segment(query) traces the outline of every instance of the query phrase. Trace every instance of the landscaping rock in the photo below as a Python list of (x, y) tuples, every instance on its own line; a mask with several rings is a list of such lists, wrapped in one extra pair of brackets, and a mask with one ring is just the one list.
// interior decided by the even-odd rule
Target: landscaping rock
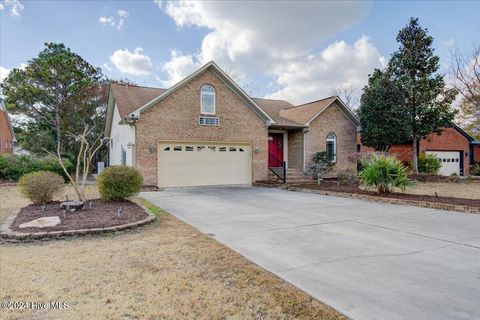
[(56, 216), (51, 216), (49, 217), (42, 217), (19, 225), (19, 228), (37, 227), (39, 228), (52, 227), (57, 225), (61, 223), (60, 217)]
[(82, 209), (84, 205), (84, 203), (80, 201), (65, 201), (67, 202), (62, 202), (60, 205), (60, 209), (64, 209), (69, 211), (72, 212)]

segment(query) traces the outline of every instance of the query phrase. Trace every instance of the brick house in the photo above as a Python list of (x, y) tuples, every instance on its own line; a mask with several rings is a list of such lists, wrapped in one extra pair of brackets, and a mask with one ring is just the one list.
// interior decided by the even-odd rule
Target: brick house
[(109, 165), (125, 164), (136, 167), (143, 174), (145, 184), (162, 187), (208, 185), (249, 184), (255, 181), (268, 179), (273, 172), (284, 178), (285, 172), (302, 174), (310, 169), (314, 152), (326, 151), (335, 163), (333, 173), (344, 168), (356, 169), (356, 162), (349, 159), (349, 155), (356, 152), (356, 132), (360, 122), (350, 109), (336, 96), (296, 106), (286, 101), (254, 98), (249, 96), (223, 71), (214, 62), (210, 62), (169, 89), (152, 88), (127, 85), (111, 84), (110, 89), (105, 137), (109, 139)]
[[(444, 128), (440, 134), (434, 133), (430, 134), (427, 138), (419, 140), (417, 149), (418, 154), (426, 153), (434, 154), (443, 162), (439, 174), (448, 175), (455, 173), (459, 175), (469, 175), (469, 166), (475, 161), (480, 161), (480, 142), (475, 140), (458, 126), (454, 125), (449, 128)], [(404, 144), (396, 144), (391, 146), (388, 152), (397, 156), (397, 158), (410, 166), (412, 159), (412, 145), (408, 143)], [(357, 149), (362, 153), (375, 151), (371, 148), (361, 145), (361, 138), (359, 133), (357, 139)]]
[(6, 109), (4, 101), (0, 97), (0, 154), (13, 153), (13, 145), (15, 141), (15, 136), (13, 130), (8, 113)]

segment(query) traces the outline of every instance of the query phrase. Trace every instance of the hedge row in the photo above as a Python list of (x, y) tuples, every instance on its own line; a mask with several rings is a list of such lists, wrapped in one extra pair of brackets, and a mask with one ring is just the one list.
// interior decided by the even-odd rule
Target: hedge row
[[(7, 155), (0, 155), (0, 180), (7, 181), (18, 181), (21, 176), (30, 172), (43, 171), (47, 171), (54, 172), (62, 176), (67, 181), (67, 177), (57, 159), (52, 157), (41, 158), (37, 158), (25, 155), (13, 155), (9, 154)], [(64, 159), (64, 164), (70, 174), (73, 169), (73, 165), (71, 161), (67, 159)]]

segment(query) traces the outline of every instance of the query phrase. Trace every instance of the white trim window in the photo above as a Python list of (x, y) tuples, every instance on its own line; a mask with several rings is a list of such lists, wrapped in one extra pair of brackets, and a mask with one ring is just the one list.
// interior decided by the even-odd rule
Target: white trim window
[(334, 133), (330, 133), (327, 135), (326, 144), (326, 148), (327, 158), (331, 160), (332, 162), (336, 162), (336, 137)]
[(216, 110), (215, 102), (215, 89), (210, 85), (203, 85), (201, 88), (201, 114), (209, 114), (214, 115)]

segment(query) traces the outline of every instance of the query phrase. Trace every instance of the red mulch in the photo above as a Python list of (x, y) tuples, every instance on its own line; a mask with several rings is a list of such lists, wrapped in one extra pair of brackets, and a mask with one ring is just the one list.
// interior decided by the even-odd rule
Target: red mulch
[(380, 194), (376, 192), (364, 190), (359, 188), (359, 184), (355, 183), (350, 185), (343, 185), (331, 180), (332, 181), (322, 181), (319, 186), (315, 183), (309, 184), (291, 184), (291, 186), (303, 188), (348, 193), (363, 194), (371, 196), (387, 198), (422, 201), (442, 203), (446, 204), (459, 205), (473, 207), (480, 207), (480, 199), (471, 199), (448, 197), (440, 197), (425, 195), (420, 195), (401, 193), (397, 192)]
[[(58, 231), (86, 229), (111, 227), (139, 221), (147, 217), (148, 215), (143, 208), (132, 202), (128, 201), (109, 201), (98, 199), (92, 201), (92, 209), (89, 209), (89, 202), (86, 202), (83, 209), (71, 213), (67, 211), (64, 219), (63, 212), (60, 208), (60, 202), (53, 202), (46, 205), (44, 211), (42, 211), (42, 205), (31, 204), (21, 210), (14, 221), (12, 227), (13, 230), (21, 232), (35, 232)], [(19, 228), (20, 224), (34, 220), (38, 218), (49, 216), (60, 216), (61, 223), (53, 227), (38, 228), (34, 227), (24, 228)], [(116, 216), (118, 208), (122, 208), (120, 216)]]

